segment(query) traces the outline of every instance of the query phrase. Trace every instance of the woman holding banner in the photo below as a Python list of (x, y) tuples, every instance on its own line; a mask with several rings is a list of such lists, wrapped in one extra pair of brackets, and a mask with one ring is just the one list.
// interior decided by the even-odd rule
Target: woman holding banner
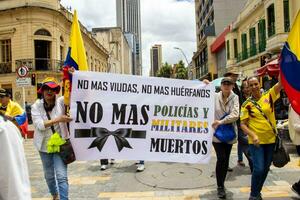
[[(236, 142), (237, 128), (236, 122), (239, 117), (239, 98), (233, 91), (234, 83), (230, 77), (226, 77), (221, 80), (221, 92), (216, 93), (215, 100), (215, 120), (212, 125), (215, 130), (215, 133), (213, 139), (213, 144), (217, 157), (216, 168), (217, 192), (219, 198), (226, 198), (226, 194), (224, 184), (227, 173), (227, 170), (229, 165), (229, 161), (232, 145)], [(225, 129), (231, 130), (231, 137), (223, 137), (225, 134)]]
[(262, 200), (261, 193), (262, 188), (267, 176), (272, 160), (276, 136), (276, 125), (274, 105), (276, 100), (280, 97), (280, 92), (282, 88), (280, 80), (279, 82), (266, 92), (262, 93), (260, 91), (260, 84), (257, 77), (249, 77), (248, 82), (252, 96), (246, 100), (242, 106), (240, 120), (241, 118), (241, 127), (244, 132), (249, 136), (249, 148), (253, 164), (253, 169), (251, 181), (251, 191), (249, 200)]
[(31, 109), (33, 124), (35, 128), (34, 139), (34, 144), (39, 152), (42, 162), (44, 171), (44, 175), (50, 192), (54, 200), (60, 199), (61, 200), (68, 200), (68, 190), (67, 165), (64, 164), (58, 152), (50, 151), (49, 145), (49, 141), (56, 132), (63, 138), (67, 138), (69, 135), (67, 127), (67, 122), (69, 122), (73, 119), (65, 115), (64, 97), (56, 97), (60, 90), (60, 87), (55, 79), (51, 77), (44, 79), (42, 86), (38, 92), (42, 95), (42, 99), (38, 99), (32, 106), (32, 111)]

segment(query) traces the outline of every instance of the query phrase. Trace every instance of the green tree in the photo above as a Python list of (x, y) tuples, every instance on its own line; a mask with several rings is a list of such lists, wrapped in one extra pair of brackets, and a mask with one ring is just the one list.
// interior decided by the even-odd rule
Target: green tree
[(174, 77), (177, 79), (188, 79), (188, 71), (186, 67), (185, 69), (185, 65), (183, 61), (181, 60), (175, 65), (175, 69), (174, 72), (175, 70), (174, 74), (175, 72)]
[(159, 70), (156, 75), (157, 77), (161, 77), (170, 78), (172, 74), (172, 69), (171, 64), (170, 66), (167, 62), (163, 64), (163, 65)]

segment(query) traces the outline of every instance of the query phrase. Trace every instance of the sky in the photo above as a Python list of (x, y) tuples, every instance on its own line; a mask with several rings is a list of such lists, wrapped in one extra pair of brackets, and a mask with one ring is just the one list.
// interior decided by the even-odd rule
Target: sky
[[(180, 60), (186, 61), (180, 50), (174, 49), (174, 47), (178, 47), (182, 49), (187, 58), (188, 62), (191, 62), (193, 53), (196, 51), (196, 38), (195, 9), (193, 0), (141, 0), (141, 13), (142, 45), (142, 55), (143, 75), (148, 77), (150, 69), (150, 50), (153, 45), (158, 44), (162, 44), (163, 63), (167, 62), (170, 64), (176, 63)], [(88, 30), (99, 27), (112, 27), (116, 26), (116, 4), (115, 0), (61, 0), (61, 4), (66, 7), (71, 7), (72, 13), (76, 8), (79, 20)]]

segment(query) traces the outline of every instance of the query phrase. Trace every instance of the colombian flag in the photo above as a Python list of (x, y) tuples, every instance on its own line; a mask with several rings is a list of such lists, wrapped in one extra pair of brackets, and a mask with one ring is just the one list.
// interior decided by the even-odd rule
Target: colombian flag
[(299, 115), (300, 113), (300, 58), (300, 13), (299, 11), (290, 32), (286, 43), (285, 43), (281, 53), (280, 63), (280, 67), (281, 81), (286, 93), (293, 108)]
[(23, 136), (25, 136), (27, 134), (28, 130), (28, 121), (26, 113), (21, 107), (18, 103), (15, 102), (10, 100), (7, 106), (5, 111), (5, 115), (9, 116), (14, 118), (16, 123), (20, 129), (21, 131)]
[(71, 81), (72, 80), (71, 75), (69, 72), (69, 68), (73, 67), (77, 70), (87, 71), (88, 70), (88, 66), (86, 57), (86, 53), (80, 29), (80, 23), (79, 25), (76, 9), (74, 12), (73, 20), (71, 28), (70, 40), (70, 44), (67, 56), (64, 64), (63, 71), (64, 96), (64, 102), (66, 106), (69, 106), (70, 104)]

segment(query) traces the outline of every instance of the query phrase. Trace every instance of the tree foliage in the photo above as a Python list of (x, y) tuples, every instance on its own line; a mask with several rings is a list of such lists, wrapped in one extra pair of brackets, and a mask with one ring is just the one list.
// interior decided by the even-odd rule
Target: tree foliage
[(163, 65), (158, 71), (156, 75), (158, 77), (170, 78), (172, 74), (172, 69), (171, 64), (170, 66), (167, 62), (163, 64)]
[(186, 67), (185, 69), (185, 65), (183, 61), (181, 59), (177, 64), (176, 63), (172, 69), (172, 66), (167, 63), (167, 62), (163, 64), (163, 65), (159, 70), (156, 75), (158, 77), (170, 78), (181, 79), (188, 79), (188, 71)]
[(183, 61), (181, 59), (175, 66), (174, 74), (174, 78), (179, 79), (188, 79), (188, 71), (186, 67), (185, 69), (185, 65)]

